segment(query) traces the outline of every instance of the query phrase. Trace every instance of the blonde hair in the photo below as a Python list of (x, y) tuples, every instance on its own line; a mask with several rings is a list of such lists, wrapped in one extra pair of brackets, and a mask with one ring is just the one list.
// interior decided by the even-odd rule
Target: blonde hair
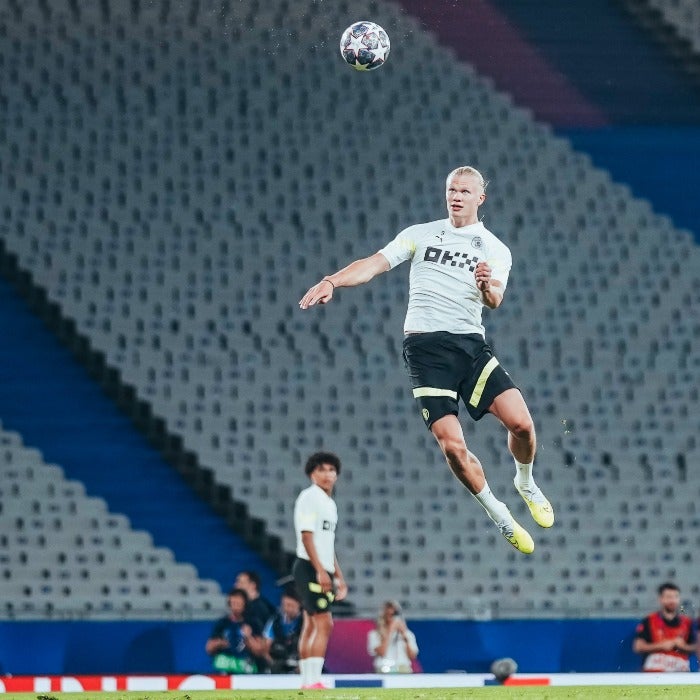
[(446, 184), (449, 183), (452, 178), (465, 175), (474, 176), (477, 180), (484, 191), (485, 191), (489, 183), (484, 178), (480, 171), (471, 166), (459, 166), (449, 173), (446, 179)]
[(381, 635), (384, 635), (386, 631), (386, 626), (385, 613), (387, 608), (389, 607), (393, 608), (396, 616), (402, 616), (403, 612), (400, 603), (395, 600), (386, 600), (381, 607), (377, 619), (377, 627)]

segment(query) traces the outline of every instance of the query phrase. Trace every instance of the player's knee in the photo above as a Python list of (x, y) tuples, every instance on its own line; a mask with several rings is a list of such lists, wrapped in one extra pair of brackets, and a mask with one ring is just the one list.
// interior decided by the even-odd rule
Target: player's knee
[(518, 417), (509, 427), (511, 434), (518, 439), (525, 440), (534, 438), (535, 432), (534, 423), (532, 419), (529, 415), (524, 415)]
[(332, 631), (334, 623), (332, 617), (329, 613), (323, 613), (315, 616), (317, 629), (318, 629), (324, 634), (329, 635)]

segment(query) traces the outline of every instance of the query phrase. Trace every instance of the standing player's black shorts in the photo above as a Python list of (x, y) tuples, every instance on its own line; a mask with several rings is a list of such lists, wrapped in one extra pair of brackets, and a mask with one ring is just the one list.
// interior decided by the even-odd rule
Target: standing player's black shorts
[[(296, 557), (292, 570), (292, 574), (295, 582), (296, 589), (304, 610), (311, 615), (318, 613), (329, 612), (330, 606), (333, 602), (336, 594), (332, 591), (324, 593), (316, 578), (316, 572), (310, 561)], [(333, 581), (333, 576), (329, 571), (328, 573)]]
[(481, 419), (497, 396), (510, 388), (517, 388), (506, 371), (501, 366), (482, 336), (478, 334), (455, 334), (441, 331), (409, 334), (403, 340), (403, 355), (413, 388), (413, 394), (421, 409), (422, 416), (428, 428), (438, 419), (449, 414), (458, 415), (458, 400), (462, 399), (471, 417), (475, 420)]

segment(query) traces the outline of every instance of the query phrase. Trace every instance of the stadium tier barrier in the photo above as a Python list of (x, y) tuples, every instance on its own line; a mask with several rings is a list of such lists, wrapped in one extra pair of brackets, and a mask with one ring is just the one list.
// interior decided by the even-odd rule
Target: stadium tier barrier
[[(247, 690), (299, 689), (299, 677), (294, 675), (242, 675), (234, 676), (197, 674), (139, 675), (118, 674), (103, 676), (21, 676), (0, 679), (0, 693), (22, 693), (126, 691), (141, 692), (178, 691)], [(669, 693), (669, 686), (700, 685), (699, 674), (679, 673), (651, 674), (647, 673), (518, 674), (508, 677), (502, 684), (506, 686), (663, 686), (654, 697)], [(327, 688), (391, 688), (395, 689), (440, 688), (475, 688), (492, 685), (501, 685), (492, 674), (447, 673), (443, 674), (326, 674), (322, 679)]]
[[(614, 673), (639, 671), (641, 659), (631, 651), (632, 639), (637, 620), (632, 619), (590, 620), (518, 620), (485, 622), (458, 620), (414, 620), (409, 622), (420, 647), (419, 659), (424, 673), (487, 673), (494, 659), (508, 656), (516, 660), (521, 673)], [(121, 622), (5, 622), (0, 628), (0, 672), (6, 675), (17, 675), (171, 674), (212, 673), (211, 664), (203, 649), (213, 623), (201, 621), (161, 623), (126, 621)], [(326, 663), (328, 673), (372, 673), (371, 661), (366, 652), (366, 636), (374, 621), (367, 619), (336, 620)]]

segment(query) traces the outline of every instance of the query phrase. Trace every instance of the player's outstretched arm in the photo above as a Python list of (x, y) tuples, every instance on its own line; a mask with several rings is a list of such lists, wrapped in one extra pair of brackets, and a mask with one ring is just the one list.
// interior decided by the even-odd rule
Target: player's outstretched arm
[(300, 308), (306, 309), (314, 305), (327, 303), (332, 299), (334, 290), (339, 287), (346, 287), (357, 286), (368, 282), (376, 276), (389, 270), (391, 266), (383, 254), (378, 252), (371, 256), (357, 260), (333, 274), (325, 277), (319, 282), (310, 288), (302, 298), (299, 303)]

